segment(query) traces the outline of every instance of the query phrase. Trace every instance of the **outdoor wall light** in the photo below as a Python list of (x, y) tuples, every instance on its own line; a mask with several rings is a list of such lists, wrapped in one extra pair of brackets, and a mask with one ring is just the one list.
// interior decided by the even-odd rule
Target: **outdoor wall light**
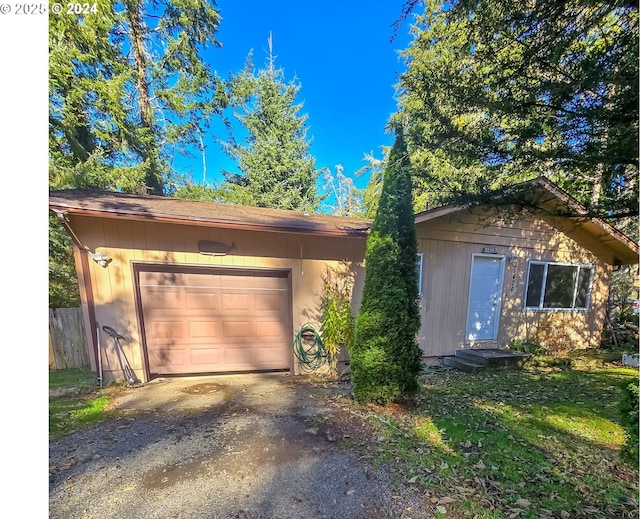
[(87, 254), (97, 263), (103, 267), (106, 268), (108, 265), (112, 260), (112, 258), (106, 253), (102, 253), (98, 252), (92, 253), (91, 251), (87, 250)]

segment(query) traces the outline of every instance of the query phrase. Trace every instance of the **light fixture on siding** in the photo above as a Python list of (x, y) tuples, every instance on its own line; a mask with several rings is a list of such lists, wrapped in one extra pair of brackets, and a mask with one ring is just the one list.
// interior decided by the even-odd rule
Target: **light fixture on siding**
[(89, 250), (87, 250), (87, 253), (93, 260), (104, 268), (106, 268), (113, 259), (106, 253), (97, 252), (93, 253)]
[(112, 260), (107, 253), (100, 253), (98, 252), (92, 253), (89, 248), (82, 243), (71, 228), (65, 212), (60, 210), (54, 210), (57, 218), (61, 224), (69, 234), (75, 244), (81, 251), (85, 251), (89, 257), (90, 257), (97, 263), (103, 267), (106, 268)]
[(198, 240), (198, 249), (200, 253), (204, 255), (221, 256), (227, 255), (230, 251), (236, 248), (235, 243), (232, 242), (230, 246), (222, 242), (213, 241), (205, 240)]

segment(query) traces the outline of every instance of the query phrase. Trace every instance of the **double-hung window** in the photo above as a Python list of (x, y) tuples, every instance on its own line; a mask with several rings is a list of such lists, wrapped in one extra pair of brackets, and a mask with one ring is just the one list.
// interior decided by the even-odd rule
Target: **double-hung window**
[(586, 310), (589, 306), (592, 282), (593, 282), (594, 266), (586, 264), (573, 264), (538, 261), (530, 261), (528, 265), (525, 299), (525, 309), (546, 311), (579, 310)]

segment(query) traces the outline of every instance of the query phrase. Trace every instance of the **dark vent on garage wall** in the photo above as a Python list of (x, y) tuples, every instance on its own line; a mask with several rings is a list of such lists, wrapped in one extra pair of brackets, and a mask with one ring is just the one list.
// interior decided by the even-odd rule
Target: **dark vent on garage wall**
[(236, 248), (235, 243), (232, 243), (231, 245), (221, 242), (205, 240), (198, 240), (198, 249), (201, 254), (219, 256), (227, 255), (230, 251)]

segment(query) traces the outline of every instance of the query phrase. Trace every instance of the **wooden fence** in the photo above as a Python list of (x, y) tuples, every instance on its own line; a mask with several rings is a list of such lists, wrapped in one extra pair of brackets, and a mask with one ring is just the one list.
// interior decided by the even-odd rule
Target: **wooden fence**
[(86, 348), (86, 338), (81, 309), (79, 308), (49, 309), (49, 369), (87, 368), (91, 365)]

